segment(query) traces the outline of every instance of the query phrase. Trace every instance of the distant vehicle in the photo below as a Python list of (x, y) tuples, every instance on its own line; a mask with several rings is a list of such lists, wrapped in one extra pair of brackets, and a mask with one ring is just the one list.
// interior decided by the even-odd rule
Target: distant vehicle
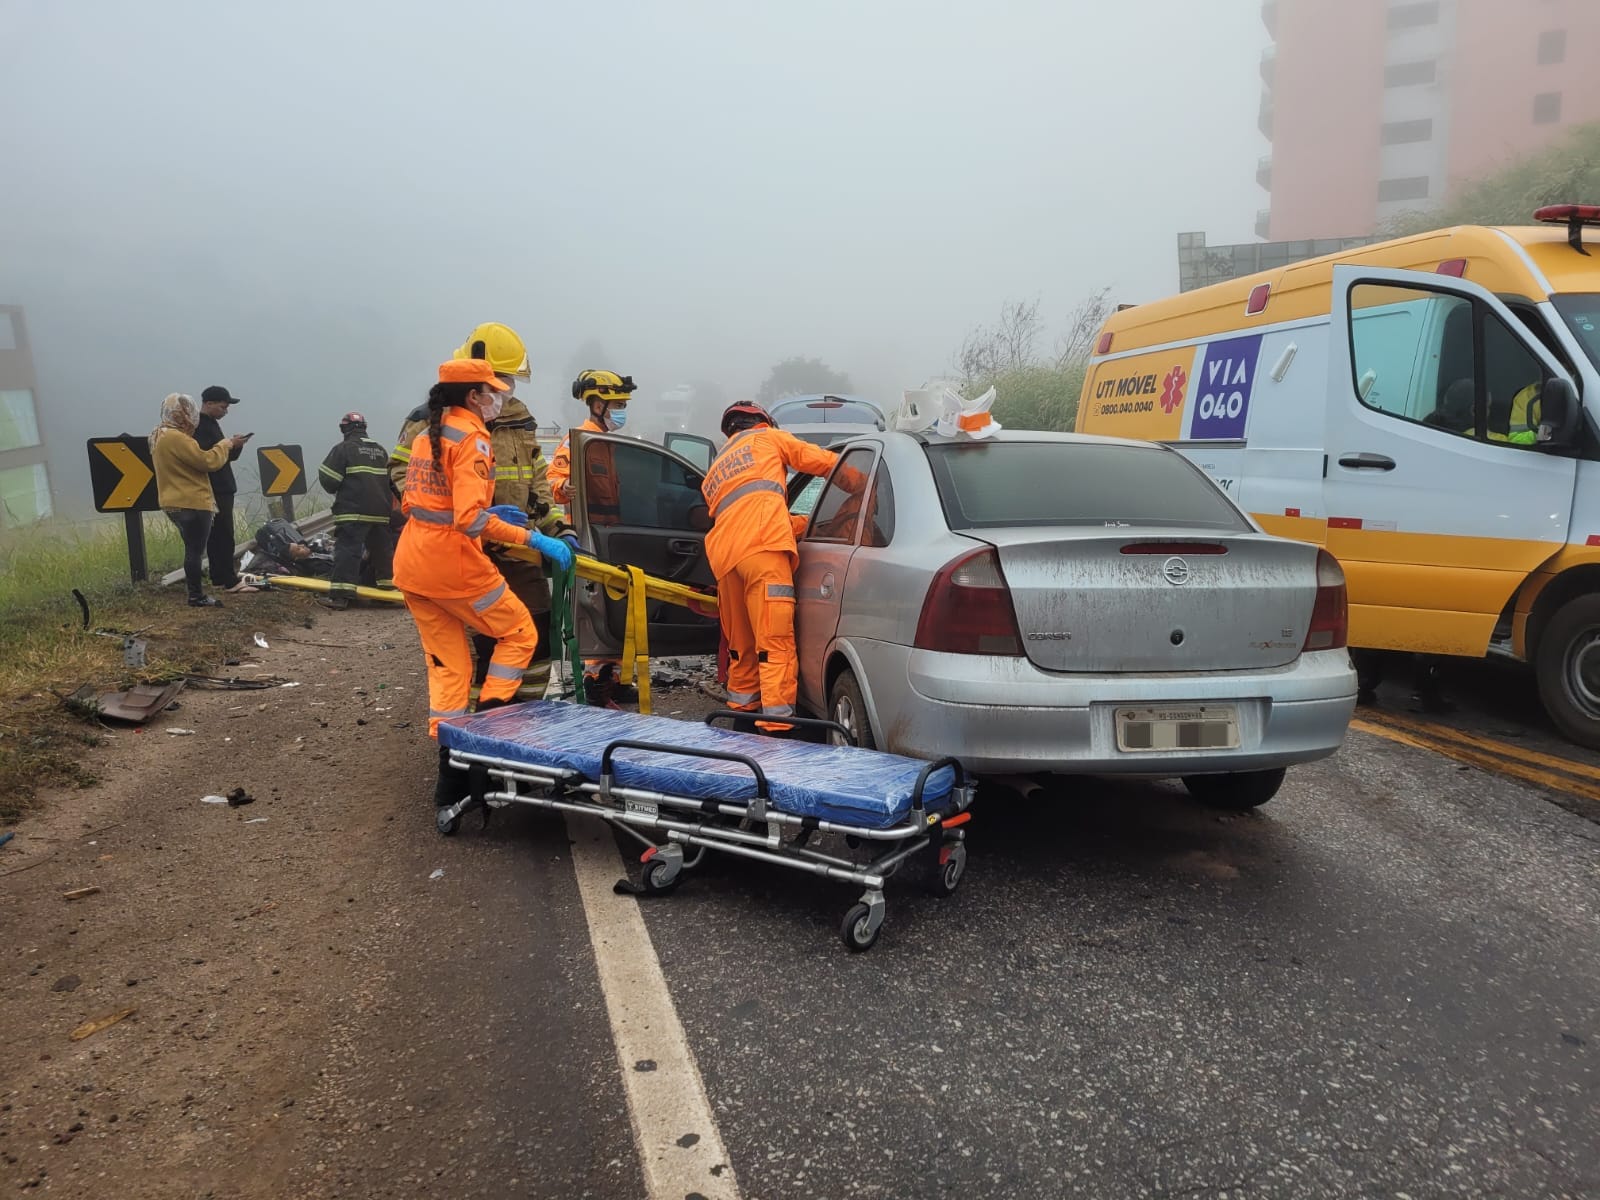
[(1265, 529), (1328, 548), (1349, 573), (1351, 646), (1360, 649), (1519, 659), (1532, 665), (1544, 706), (1563, 733), (1580, 744), (1600, 748), (1600, 423), (1600, 259), (1584, 247), (1586, 229), (1600, 224), (1600, 207), (1555, 204), (1522, 227), (1457, 226), (1342, 252), (1118, 311), (1099, 333), (1078, 407), (1079, 432), (1167, 441), (1214, 477)]
[(822, 446), (828, 446), (859, 434), (882, 431), (886, 428), (885, 413), (876, 403), (859, 396), (823, 394), (786, 397), (767, 406), (768, 411), (779, 427), (806, 441)]
[[(1005, 432), (986, 442), (877, 430), (849, 440), (830, 479), (797, 476), (790, 483), (791, 510), (809, 516), (796, 575), (800, 697), (803, 707), (850, 728), (860, 744), (927, 759), (952, 754), (977, 775), (1067, 773), (1181, 777), (1196, 799), (1226, 809), (1254, 808), (1276, 794), (1288, 766), (1328, 756), (1340, 746), (1355, 703), (1356, 677), (1347, 652), (1344, 578), (1335, 559), (1317, 547), (1266, 535), (1181, 454), (1146, 443), (1064, 434)], [(695, 466), (660, 447), (597, 434), (587, 444), (615, 441), (622, 520), (614, 525), (577, 521), (586, 544), (682, 582), (709, 583), (702, 541), (709, 522)], [(711, 653), (717, 627), (682, 609), (651, 613), (651, 644), (665, 653)], [(613, 653), (621, 647), (626, 609), (597, 590), (580, 600), (580, 628)], [(844, 466), (869, 483), (865, 495), (852, 495), (840, 483)]]

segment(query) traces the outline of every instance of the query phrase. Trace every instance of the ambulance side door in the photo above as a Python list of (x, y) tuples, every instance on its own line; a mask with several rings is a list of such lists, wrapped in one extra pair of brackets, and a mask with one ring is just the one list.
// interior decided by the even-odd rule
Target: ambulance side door
[[(704, 475), (688, 461), (660, 447), (623, 435), (573, 432), (571, 521), (587, 551), (602, 561), (622, 566), (637, 566), (651, 576), (704, 588), (714, 583), (703, 545), (710, 517), (700, 488)], [(653, 600), (647, 604), (650, 655), (715, 654), (720, 638), (718, 621), (683, 607)], [(609, 598), (600, 584), (581, 580), (577, 590), (579, 644), (584, 653), (615, 654), (621, 651), (626, 631), (627, 601)]]
[(1334, 269), (1326, 412), (1324, 502), (1327, 547), (1342, 563), (1349, 582), (1351, 646), (1473, 656), (1485, 653), (1502, 611), (1528, 573), (1567, 542), (1577, 463), (1571, 453), (1509, 441), (1492, 419), (1520, 389), (1557, 377), (1578, 382), (1495, 296), (1467, 280), (1419, 272), (1342, 265)]

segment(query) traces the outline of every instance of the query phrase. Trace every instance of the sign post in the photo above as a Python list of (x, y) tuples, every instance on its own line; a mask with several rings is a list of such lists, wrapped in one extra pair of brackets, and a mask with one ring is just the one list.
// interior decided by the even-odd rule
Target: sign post
[(136, 584), (149, 578), (142, 513), (158, 509), (158, 498), (148, 436), (121, 435), (113, 438), (88, 439), (87, 445), (95, 509), (101, 513), (120, 512), (124, 515), (131, 578)]
[(294, 519), (293, 496), (306, 494), (306, 480), (302, 447), (298, 445), (280, 445), (260, 448), (258, 452), (258, 466), (263, 497), (281, 498), (284, 518), (292, 523)]

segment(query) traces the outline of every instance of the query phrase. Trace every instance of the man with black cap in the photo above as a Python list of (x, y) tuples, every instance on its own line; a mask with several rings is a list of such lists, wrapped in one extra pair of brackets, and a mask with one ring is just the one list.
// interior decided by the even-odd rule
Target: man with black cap
[[(235, 568), (234, 499), (237, 487), (231, 464), (238, 459), (244, 447), (240, 443), (230, 454), (227, 462), (211, 474), (211, 485), (216, 511), (207, 544), (210, 577), (213, 587), (232, 591), (240, 587), (241, 581)], [(219, 422), (238, 401), (225, 386), (209, 386), (202, 391), (199, 417), (194, 436), (200, 448), (205, 451), (226, 438)], [(246, 439), (254, 435), (244, 434)]]

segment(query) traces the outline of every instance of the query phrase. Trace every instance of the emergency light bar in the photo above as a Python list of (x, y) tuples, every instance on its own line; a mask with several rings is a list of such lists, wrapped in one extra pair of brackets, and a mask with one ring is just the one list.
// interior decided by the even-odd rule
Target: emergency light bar
[(1568, 242), (1579, 254), (1589, 255), (1582, 242), (1582, 231), (1585, 226), (1600, 226), (1600, 206), (1561, 204), (1541, 207), (1534, 214), (1534, 220), (1543, 223), (1566, 224), (1568, 229)]

